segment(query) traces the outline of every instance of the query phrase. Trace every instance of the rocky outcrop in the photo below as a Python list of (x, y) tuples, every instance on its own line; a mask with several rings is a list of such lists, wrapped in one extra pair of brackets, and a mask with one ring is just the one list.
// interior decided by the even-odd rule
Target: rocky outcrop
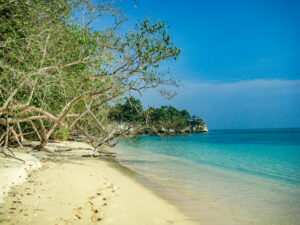
[(208, 132), (208, 129), (206, 124), (205, 123), (203, 124), (198, 124), (194, 126), (192, 126), (192, 133), (199, 133)]
[(174, 129), (168, 129), (164, 127), (162, 127), (159, 129), (158, 130), (159, 133), (164, 134), (168, 134), (172, 135), (177, 134), (196, 133), (203, 133), (208, 132), (208, 129), (206, 124), (204, 123), (202, 124), (193, 124), (183, 129), (178, 130)]
[[(174, 135), (183, 134), (200, 133), (204, 133), (208, 132), (208, 130), (207, 126), (204, 122), (202, 123), (195, 123), (188, 126), (183, 129), (178, 129), (162, 127), (156, 128), (156, 130), (159, 134), (166, 135)], [(120, 123), (116, 122), (114, 123), (112, 123), (109, 127), (111, 131), (114, 130), (125, 130), (128, 128), (129, 124), (130, 123), (122, 122)], [(149, 128), (144, 128), (146, 129), (141, 129), (141, 131), (134, 134), (143, 135), (155, 135), (157, 134), (153, 129)], [(134, 128), (128, 130), (128, 132), (133, 134), (134, 132)], [(139, 125), (140, 128), (143, 128), (142, 125)]]

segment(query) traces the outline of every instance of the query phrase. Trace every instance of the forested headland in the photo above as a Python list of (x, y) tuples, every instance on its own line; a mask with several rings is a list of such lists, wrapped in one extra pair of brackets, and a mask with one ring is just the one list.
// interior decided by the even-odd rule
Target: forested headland
[(141, 126), (149, 126), (153, 129), (146, 129), (141, 132), (143, 134), (156, 133), (163, 134), (186, 133), (207, 132), (207, 128), (205, 123), (202, 118), (190, 114), (188, 110), (184, 109), (183, 110), (179, 110), (173, 106), (169, 105), (165, 105), (158, 108), (151, 107), (144, 109), (140, 100), (135, 98), (131, 96), (131, 97), (125, 99), (125, 101), (122, 105), (121, 103), (115, 105), (111, 110), (108, 117), (112, 122), (116, 121), (119, 123), (125, 122), (126, 123), (134, 123)]
[[(24, 146), (34, 140), (40, 143), (33, 147), (38, 150), (47, 150), (46, 145), (50, 139), (66, 139), (79, 134), (85, 136), (96, 150), (101, 145), (114, 146), (122, 140), (140, 132), (145, 128), (149, 129), (156, 128), (163, 123), (168, 127), (184, 127), (188, 121), (192, 121), (187, 111), (177, 111), (171, 107), (151, 108), (136, 115), (130, 115), (129, 110), (122, 116), (130, 120), (126, 127), (114, 129), (111, 125), (113, 118), (118, 119), (116, 112), (122, 99), (135, 93), (140, 93), (145, 89), (156, 89), (164, 96), (169, 98), (173, 96), (173, 92), (166, 90), (166, 87), (176, 87), (177, 83), (172, 77), (171, 73), (160, 68), (161, 63), (176, 60), (182, 51), (173, 43), (168, 31), (168, 26), (163, 22), (150, 18), (137, 21), (133, 29), (125, 33), (119, 30), (127, 19), (114, 1), (60, 0), (56, 1), (34, 0), (21, 1), (15, 0), (0, 0), (0, 140), (1, 152), (7, 156), (12, 156), (9, 146), (13, 145)], [(172, 112), (173, 116), (165, 120), (166, 111), (168, 115)], [(111, 21), (104, 24), (100, 21)]]

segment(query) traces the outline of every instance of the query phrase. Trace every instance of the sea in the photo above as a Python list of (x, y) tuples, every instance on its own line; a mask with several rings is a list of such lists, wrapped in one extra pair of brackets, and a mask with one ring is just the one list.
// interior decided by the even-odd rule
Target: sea
[(212, 130), (207, 133), (203, 133), (168, 137), (151, 136), (135, 138), (128, 140), (116, 149), (118, 162), (141, 176), (160, 187), (154, 190), (166, 190), (160, 193), (186, 211), (191, 218), (208, 225), (229, 225), (234, 224), (257, 225), (300, 225), (300, 129), (250, 129), (248, 130)]

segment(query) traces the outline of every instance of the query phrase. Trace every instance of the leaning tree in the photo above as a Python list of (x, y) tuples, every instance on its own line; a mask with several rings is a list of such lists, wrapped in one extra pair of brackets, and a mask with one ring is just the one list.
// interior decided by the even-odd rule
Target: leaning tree
[[(133, 92), (140, 92), (144, 89), (151, 88), (156, 88), (164, 95), (171, 94), (161, 88), (167, 85), (176, 85), (167, 72), (161, 72), (159, 67), (162, 62), (178, 58), (181, 50), (175, 46), (167, 32), (167, 27), (163, 22), (157, 21), (153, 22), (150, 18), (138, 22), (132, 31), (124, 34), (117, 30), (125, 19), (113, 1), (100, 1), (97, 5), (85, 0), (67, 0), (51, 1), (35, 0), (21, 1), (5, 0), (0, 2), (0, 145), (3, 154), (9, 155), (9, 144), (14, 142), (21, 146), (26, 145), (26, 139), (34, 139), (40, 142), (34, 147), (39, 150), (45, 149), (49, 139), (62, 130), (72, 134), (81, 134), (86, 136), (96, 151), (102, 145), (114, 146), (123, 139), (128, 137), (145, 128), (131, 123), (122, 128), (112, 126), (107, 118), (112, 103)], [(104, 27), (100, 27), (97, 20), (103, 16), (112, 18), (115, 22), (109, 22)], [(100, 28), (96, 30), (95, 25)]]

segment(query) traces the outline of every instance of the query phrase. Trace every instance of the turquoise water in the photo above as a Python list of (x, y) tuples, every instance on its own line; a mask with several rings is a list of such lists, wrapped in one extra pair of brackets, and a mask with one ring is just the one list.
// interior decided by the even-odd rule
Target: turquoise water
[(207, 133), (184, 136), (178, 136), (163, 139), (155, 136), (138, 138), (134, 141), (129, 142), (117, 150), (120, 163), (143, 175), (147, 178), (174, 190), (188, 198), (198, 201), (200, 205), (206, 204), (224, 215), (232, 217), (241, 224), (273, 225), (300, 225), (300, 129), (273, 129), (271, 130), (235, 130), (211, 131)]

